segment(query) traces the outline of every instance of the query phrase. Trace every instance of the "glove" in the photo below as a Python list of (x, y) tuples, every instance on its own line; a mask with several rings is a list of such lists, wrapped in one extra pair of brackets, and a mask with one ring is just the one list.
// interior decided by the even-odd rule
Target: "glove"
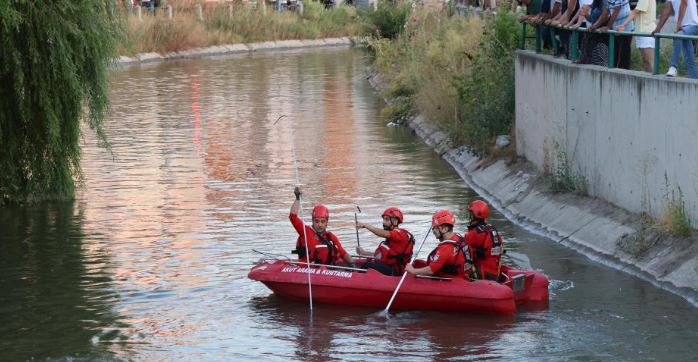
[(302, 193), (299, 187), (297, 185), (294, 189), (294, 194), (296, 198), (296, 200), (300, 200)]

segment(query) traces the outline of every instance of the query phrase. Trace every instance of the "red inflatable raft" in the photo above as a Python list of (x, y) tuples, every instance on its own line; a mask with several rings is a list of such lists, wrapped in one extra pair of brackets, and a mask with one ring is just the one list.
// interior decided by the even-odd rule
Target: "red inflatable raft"
[[(500, 283), (492, 281), (468, 281), (461, 279), (452, 279), (428, 277), (416, 277), (408, 273), (390, 309), (403, 310), (431, 310), (465, 312), (489, 312), (507, 314), (515, 313), (518, 305), (529, 303), (548, 306), (548, 278), (540, 272), (517, 270), (503, 267), (504, 281)], [(372, 269), (366, 270), (336, 266), (310, 265), (313, 302), (378, 308), (385, 308), (401, 277), (386, 276)], [(292, 261), (278, 260), (273, 262), (261, 262), (253, 267), (248, 275), (250, 279), (262, 282), (277, 295), (294, 300), (308, 300), (308, 264)], [(415, 267), (425, 266), (423, 261), (416, 260)]]

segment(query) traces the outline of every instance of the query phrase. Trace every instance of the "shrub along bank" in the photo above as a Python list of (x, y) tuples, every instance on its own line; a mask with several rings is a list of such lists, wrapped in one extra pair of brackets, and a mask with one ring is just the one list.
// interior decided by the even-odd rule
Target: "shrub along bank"
[[(369, 44), (375, 55), (375, 69), (386, 84), (385, 96), (397, 101), (385, 109), (385, 117), (392, 119), (398, 119), (412, 113), (422, 114), (427, 119), (435, 122), (449, 133), (455, 143), (468, 145), (478, 155), (487, 154), (497, 135), (511, 134), (514, 118), (514, 75), (513, 54), (518, 44), (520, 31), (515, 14), (505, 10), (491, 16), (455, 17), (428, 8), (405, 14), (404, 25), (399, 33), (389, 38), (378, 38), (371, 40)], [(384, 13), (397, 17), (403, 16), (404, 4), (384, 9)], [(389, 24), (394, 22), (382, 21)]]

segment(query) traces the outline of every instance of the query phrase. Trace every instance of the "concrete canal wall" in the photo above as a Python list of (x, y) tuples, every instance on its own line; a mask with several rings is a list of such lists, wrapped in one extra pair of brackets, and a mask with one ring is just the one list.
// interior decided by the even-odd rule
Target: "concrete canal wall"
[[(566, 61), (519, 51), (516, 62), (516, 135), (517, 153), (529, 160), (483, 160), (471, 154), (466, 147), (453, 145), (445, 132), (419, 115), (406, 123), (426, 143), (434, 148), (461, 176), (476, 191), (517, 224), (576, 250), (592, 259), (609, 266), (629, 273), (681, 296), (698, 307), (698, 241), (673, 237), (667, 233), (645, 230), (647, 226), (638, 213), (647, 210), (659, 216), (666, 189), (664, 173), (670, 189), (681, 190), (694, 225), (698, 225), (696, 206), (698, 199), (698, 147), (692, 144), (698, 130), (698, 82), (684, 79), (668, 80), (663, 77), (590, 66), (575, 66)], [(556, 162), (559, 151), (567, 155), (573, 169), (585, 179), (591, 196), (552, 193), (544, 174)], [(380, 88), (381, 81), (375, 76), (370, 79), (375, 88)]]
[(554, 166), (562, 152), (566, 155), (572, 172), (584, 178), (589, 196), (601, 198), (632, 212), (647, 212), (655, 217), (662, 217), (668, 194), (673, 191), (677, 199), (680, 188), (692, 225), (698, 225), (698, 81), (682, 78), (671, 78), (593, 66), (579, 66), (562, 59), (521, 51), (516, 57), (516, 130), (517, 152), (542, 170), (548, 170)]

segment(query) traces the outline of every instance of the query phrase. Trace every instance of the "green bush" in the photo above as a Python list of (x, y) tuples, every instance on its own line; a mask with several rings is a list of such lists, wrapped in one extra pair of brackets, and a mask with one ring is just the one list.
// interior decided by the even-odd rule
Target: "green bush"
[(665, 183), (664, 208), (662, 215), (658, 223), (661, 228), (668, 231), (675, 236), (686, 237), (690, 236), (693, 229), (690, 218), (687, 212), (683, 195), (681, 188), (677, 186), (677, 191), (670, 187), (670, 186), (667, 174), (665, 172)]
[(510, 134), (514, 120), (514, 100), (515, 92), (513, 55), (518, 45), (520, 30), (514, 13), (503, 11), (487, 21), (483, 38), (480, 44), (480, 51), (475, 54), (471, 72), (465, 76), (456, 76), (454, 81), (463, 107), (462, 116), (462, 121), (455, 133), (456, 138), (470, 146), (476, 154), (486, 154), (496, 136), (504, 134)]
[(381, 3), (375, 11), (364, 12), (363, 15), (367, 18), (368, 22), (372, 27), (372, 32), (379, 37), (394, 39), (398, 37), (403, 32), (409, 13), (410, 15), (411, 8), (409, 4), (404, 4), (392, 5), (388, 3)]
[(565, 151), (559, 148), (557, 150), (557, 161), (549, 173), (549, 179), (552, 193), (575, 193), (581, 195), (585, 195), (587, 190), (584, 178), (572, 169), (572, 165)]

